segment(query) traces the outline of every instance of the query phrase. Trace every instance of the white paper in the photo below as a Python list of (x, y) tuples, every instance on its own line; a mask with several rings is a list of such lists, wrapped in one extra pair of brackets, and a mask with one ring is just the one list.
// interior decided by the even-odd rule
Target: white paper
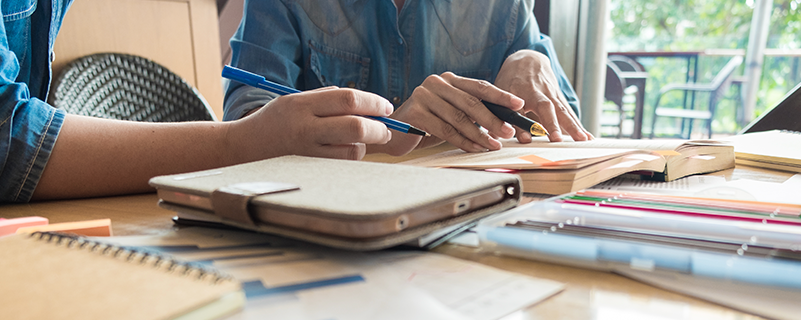
[(245, 309), (230, 318), (234, 319), (336, 319), (340, 320), (395, 319), (467, 319), (484, 320), (497, 319), (538, 302), (561, 291), (564, 285), (554, 281), (538, 279), (435, 253), (415, 251), (350, 252), (310, 245), (255, 233), (203, 228), (182, 228), (164, 235), (100, 238), (93, 239), (127, 246), (146, 247), (165, 252), (182, 259), (213, 265), (217, 269), (233, 276), (244, 283), (256, 283), (259, 289), (245, 289), (249, 296)]
[(668, 290), (702, 299), (747, 312), (770, 318), (781, 319), (797, 319), (801, 313), (801, 306), (798, 302), (801, 298), (801, 291), (788, 290), (772, 287), (763, 287), (752, 285), (744, 285), (733, 282), (710, 279), (672, 272), (646, 272), (623, 268), (614, 271), (628, 277)]

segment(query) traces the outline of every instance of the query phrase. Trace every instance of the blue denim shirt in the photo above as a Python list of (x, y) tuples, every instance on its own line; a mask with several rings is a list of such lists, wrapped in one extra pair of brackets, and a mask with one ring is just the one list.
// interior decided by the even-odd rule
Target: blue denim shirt
[[(429, 75), (450, 71), (462, 76), (493, 81), (502, 64), (509, 55), (521, 49), (532, 49), (547, 55), (550, 59), (561, 89), (574, 111), (579, 114), (577, 97), (558, 61), (551, 39), (541, 34), (533, 14), (533, 0), (407, 0), (399, 14), (392, 0), (246, 0), (244, 17), (230, 43), (233, 50), (232, 65), (264, 76), (269, 80), (301, 90), (308, 90), (326, 86), (352, 87), (382, 95), (398, 108)], [(269, 102), (276, 95), (231, 81), (226, 92), (224, 120), (238, 119), (248, 111)]]
[(57, 110), (45, 103), (51, 76), (50, 68), (53, 45), (64, 15), (72, 0), (0, 0), (3, 22), (0, 26), (0, 202), (27, 202), (31, 197), (48, 160), (65, 116), (63, 111)]

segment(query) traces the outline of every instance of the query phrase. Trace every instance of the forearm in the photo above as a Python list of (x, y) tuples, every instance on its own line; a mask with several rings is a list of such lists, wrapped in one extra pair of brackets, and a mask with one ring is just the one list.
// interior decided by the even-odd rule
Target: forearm
[(151, 123), (119, 121), (68, 115), (64, 123), (51, 155), (33, 196), (35, 200), (99, 196), (146, 192), (152, 189), (146, 184), (150, 178), (157, 175), (193, 171), (233, 164), (236, 157), (226, 140), (230, 124), (215, 122), (162, 123)]

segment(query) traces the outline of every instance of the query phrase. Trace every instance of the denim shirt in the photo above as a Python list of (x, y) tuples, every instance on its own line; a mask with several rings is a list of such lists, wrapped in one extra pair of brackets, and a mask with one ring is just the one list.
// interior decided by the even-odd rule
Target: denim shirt
[(0, 0), (0, 8), (3, 18), (0, 28), (0, 202), (25, 202), (29, 201), (49, 158), (65, 116), (64, 112), (56, 109), (45, 103), (50, 81), (53, 44), (71, 0)]
[[(561, 89), (574, 111), (578, 114), (578, 99), (558, 61), (551, 39), (541, 34), (533, 14), (533, 0), (407, 0), (399, 14), (393, 0), (246, 0), (244, 17), (230, 42), (233, 52), (231, 65), (263, 75), (266, 79), (301, 90), (308, 90), (326, 86), (349, 87), (376, 93), (399, 107), (429, 75), (450, 71), (459, 75), (493, 82), (505, 59), (520, 49), (532, 49), (549, 56)], [(276, 96), (261, 89), (252, 88), (230, 81), (226, 93), (224, 120), (238, 119), (248, 111), (268, 102)]]

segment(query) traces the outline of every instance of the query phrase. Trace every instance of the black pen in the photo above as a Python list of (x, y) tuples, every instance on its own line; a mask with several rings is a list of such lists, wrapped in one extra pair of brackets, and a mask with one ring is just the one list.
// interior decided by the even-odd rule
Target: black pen
[(535, 136), (547, 136), (548, 134), (547, 130), (539, 123), (517, 112), (502, 106), (492, 103), (486, 101), (482, 101), (487, 108), (498, 118), (506, 122), (528, 131)]

